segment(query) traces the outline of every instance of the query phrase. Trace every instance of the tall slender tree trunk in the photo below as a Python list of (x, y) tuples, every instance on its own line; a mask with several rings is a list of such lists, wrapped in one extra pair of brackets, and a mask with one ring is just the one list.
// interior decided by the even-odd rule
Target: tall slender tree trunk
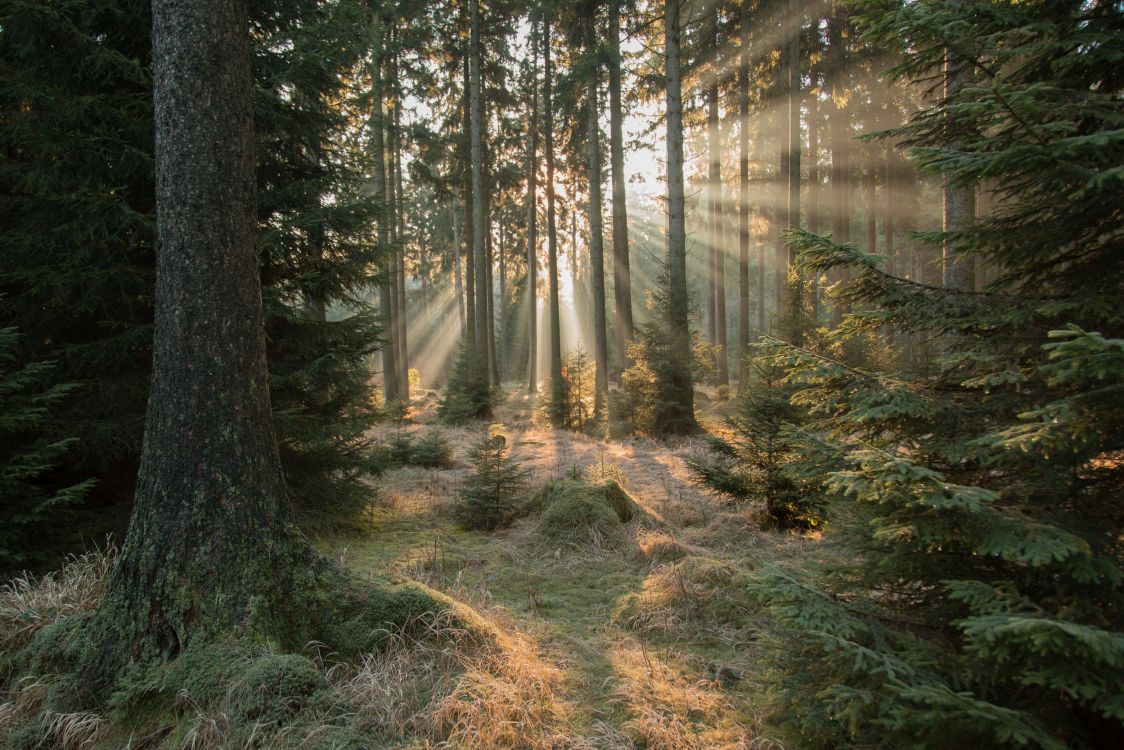
[(382, 350), (384, 389), (384, 399), (388, 405), (401, 403), (401, 396), (396, 353), (394, 304), (396, 299), (394, 291), (394, 254), (391, 234), (393, 223), (387, 183), (386, 150), (384, 138), (386, 119), (384, 113), (383, 59), (385, 51), (386, 36), (382, 17), (376, 11), (373, 22), (373, 50), (371, 67), (372, 111), (370, 122), (371, 146), (373, 163), (372, 178), (372, 196), (378, 209), (377, 234), (379, 251), (382, 258), (380, 273), (380, 309), (387, 338)]
[(507, 298), (506, 281), (507, 273), (506, 269), (505, 234), (501, 208), (498, 230), (498, 249), (499, 253), (498, 264), (499, 280), (498, 291), (497, 352), (498, 382), (502, 383), (507, 376), (506, 347), (507, 330), (506, 321)]
[[(829, 132), (832, 157), (831, 176), (832, 222), (833, 240), (841, 243), (850, 241), (850, 209), (849, 192), (851, 188), (849, 155), (850, 147), (848, 113), (845, 105), (841, 103), (846, 93), (845, 66), (847, 57), (844, 38), (845, 10), (837, 1), (828, 24), (828, 56), (831, 62), (830, 69), (833, 106), (829, 115)], [(831, 317), (832, 328), (840, 324), (844, 310), (842, 305), (837, 303), (832, 306)], [(832, 280), (838, 283), (845, 278), (845, 274), (835, 274)]]
[(456, 305), (461, 337), (464, 338), (466, 331), (464, 300), (464, 286), (462, 276), (462, 256), (463, 252), (459, 226), (459, 218), (460, 208), (454, 196), (451, 206), (454, 246), (453, 251), (454, 281), (454, 289), (456, 300)]
[(528, 393), (534, 395), (537, 391), (538, 374), (537, 370), (538, 326), (537, 305), (538, 301), (537, 278), (538, 239), (537, 234), (538, 105), (538, 83), (537, 79), (538, 43), (535, 20), (532, 15), (531, 42), (532, 46), (530, 135), (528, 161), (527, 232), (526, 262), (527, 268), (528, 340)]
[[(819, 164), (820, 137), (818, 96), (810, 96), (809, 104), (808, 193), (808, 210), (807, 225), (810, 232), (818, 234), (820, 230), (821, 175)], [(812, 318), (818, 326), (821, 316), (822, 308), (820, 276), (818, 272), (812, 282)], [(816, 87), (816, 75), (813, 71), (812, 89)]]
[(200, 0), (190, 3), (156, 0), (152, 3), (157, 237), (153, 369), (139, 476), (129, 530), (88, 633), (91, 641), (84, 654), (82, 686), (95, 698), (129, 662), (174, 657), (194, 644), (275, 624), (288, 613), (297, 573), (311, 565), (315, 555), (294, 526), (282, 474), (270, 405), (258, 247), (255, 172), (256, 148), (252, 115), (247, 3), (243, 0)]
[(749, 90), (750, 84), (749, 67), (750, 57), (749, 6), (744, 1), (740, 7), (740, 44), (737, 85), (738, 95), (739, 139), (739, 191), (738, 198), (739, 220), (739, 321), (738, 333), (739, 385), (744, 388), (747, 384), (750, 334), (750, 254), (751, 250), (749, 188)]
[(623, 370), (629, 366), (628, 346), (633, 337), (634, 327), (632, 307), (627, 208), (624, 167), (623, 123), (621, 85), (620, 18), (620, 0), (609, 0), (608, 60), (610, 121), (610, 151), (612, 178), (613, 266), (614, 295), (616, 318), (615, 333), (616, 351), (615, 366)]
[[(795, 24), (789, 35), (787, 57), (788, 94), (787, 101), (788, 112), (787, 127), (787, 207), (786, 224), (789, 229), (800, 226), (801, 150), (802, 146), (801, 123), (801, 65), (800, 38), (803, 16), (803, 3), (799, 0), (788, 0), (789, 21)], [(802, 338), (800, 320), (802, 313), (802, 284), (795, 270), (795, 250), (789, 249), (787, 256), (787, 290), (789, 313), (792, 317), (793, 335), (798, 343)]]
[(653, 418), (656, 433), (669, 434), (693, 432), (697, 429), (694, 413), (694, 395), (692, 377), (692, 356), (689, 323), (689, 303), (686, 268), (685, 202), (683, 168), (683, 135), (680, 49), (681, 45), (680, 0), (665, 0), (664, 28), (665, 54), (668, 205), (668, 240), (667, 259), (669, 279), (668, 322), (670, 341), (665, 392), (658, 400)]
[(478, 315), (477, 310), (474, 243), (475, 227), (473, 204), (471, 149), (470, 80), (470, 65), (471, 51), (466, 49), (463, 64), (463, 97), (462, 101), (464, 173), (462, 182), (465, 223), (465, 284), (466, 306), (466, 350), (477, 366), (478, 346), (483, 343), (477, 334)]
[[(494, 255), (493, 240), (491, 200), (490, 190), (485, 186), (485, 209), (486, 225), (484, 241), (485, 257), (484, 267), (486, 275), (487, 301), (486, 319), (488, 368), (489, 378), (492, 385), (496, 386), (500, 385), (495, 326), (496, 326), (495, 305)], [(487, 172), (485, 167), (485, 175), (484, 184), (488, 186)]]
[(468, 0), (470, 19), (469, 74), (470, 163), (473, 229), (471, 238), (474, 273), (476, 317), (473, 322), (477, 347), (476, 358), (480, 373), (489, 374), (489, 332), (488, 319), (490, 290), (488, 286), (485, 239), (487, 224), (485, 209), (482, 122), (483, 113), (481, 82), (479, 37), (480, 25), (478, 0)]
[(409, 316), (407, 307), (405, 218), (401, 150), (401, 111), (402, 95), (398, 64), (398, 35), (396, 27), (392, 24), (391, 31), (392, 52), (390, 60), (391, 72), (391, 90), (394, 104), (390, 126), (392, 167), (391, 181), (394, 185), (394, 201), (396, 261), (397, 325), (397, 359), (400, 370), (399, 381), (404, 400), (408, 401), (410, 397), (409, 384), (409, 363), (407, 333)]
[[(595, 372), (594, 407), (594, 418), (599, 419), (606, 414), (608, 387), (608, 349), (606, 319), (601, 173), (601, 155), (598, 98), (599, 70), (589, 73), (586, 108), (588, 179), (589, 199), (588, 203), (589, 241), (593, 311)], [(587, 52), (595, 57), (597, 50), (595, 23), (595, 14), (586, 19)]]
[(877, 240), (877, 218), (878, 208), (876, 200), (876, 166), (872, 156), (868, 156), (868, 164), (864, 181), (864, 193), (866, 228), (866, 251), (873, 254), (877, 252), (878, 245)]
[(558, 265), (558, 244), (556, 220), (552, 84), (553, 71), (551, 61), (550, 20), (543, 18), (543, 43), (544, 77), (543, 85), (546, 174), (549, 304), (550, 312), (551, 412), (552, 424), (556, 427), (565, 426), (566, 415), (564, 407), (566, 398), (566, 386), (562, 374), (562, 365)]
[[(722, 239), (723, 233), (721, 159), (721, 137), (717, 70), (708, 88), (708, 187), (707, 200), (710, 228), (710, 260), (712, 300), (711, 305), (711, 341), (715, 347), (717, 384), (729, 385), (728, 362), (726, 346), (725, 273), (725, 256)], [(712, 14), (711, 29), (711, 41), (714, 54), (718, 55), (719, 41), (717, 28), (718, 12), (717, 6)]]
[[(975, 204), (976, 194), (974, 186), (954, 183), (950, 176), (946, 176), (944, 185), (943, 228), (946, 233), (955, 232), (974, 222), (976, 214)], [(971, 291), (975, 289), (975, 274), (974, 259), (968, 255), (957, 255), (955, 238), (946, 235), (942, 245), (943, 281), (945, 287), (956, 290)], [(945, 58), (944, 91), (946, 99), (956, 96), (971, 81), (971, 65), (949, 50)], [(953, 118), (947, 117), (947, 126), (954, 136), (959, 125)], [(949, 147), (954, 151), (960, 146), (954, 138)]]

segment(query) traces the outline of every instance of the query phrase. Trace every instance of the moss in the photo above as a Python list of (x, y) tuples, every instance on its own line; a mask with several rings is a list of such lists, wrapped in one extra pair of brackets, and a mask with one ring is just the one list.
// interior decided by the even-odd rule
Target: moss
[(30, 675), (63, 674), (76, 671), (80, 660), (88, 645), (87, 628), (93, 614), (88, 612), (66, 617), (46, 626), (37, 633), (32, 640), (15, 658), (13, 666), (17, 672)]
[(308, 658), (295, 654), (285, 653), (281, 654), (265, 654), (254, 659), (248, 666), (244, 675), (237, 680), (231, 690), (230, 709), (234, 716), (250, 721), (267, 721), (284, 722), (305, 709), (330, 705), (328, 682)]
[(571, 543), (598, 542), (610, 540), (620, 533), (621, 519), (606, 500), (604, 493), (579, 480), (563, 480), (552, 483), (542, 499), (545, 504), (538, 529), (544, 537), (552, 540)]

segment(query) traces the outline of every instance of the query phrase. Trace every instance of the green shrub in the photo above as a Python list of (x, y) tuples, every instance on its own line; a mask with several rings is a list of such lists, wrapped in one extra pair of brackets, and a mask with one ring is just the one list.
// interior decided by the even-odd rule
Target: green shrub
[(789, 430), (802, 421), (802, 411), (790, 403), (791, 387), (784, 382), (784, 370), (770, 358), (759, 355), (748, 364), (750, 379), (739, 395), (738, 414), (726, 421), (732, 435), (727, 439), (710, 437), (707, 442), (709, 450), (706, 454), (689, 458), (688, 463), (698, 483), (735, 502), (761, 500), (764, 505), (763, 526), (782, 529), (795, 528), (807, 529), (819, 525), (822, 519), (820, 496), (814, 480), (796, 477), (791, 465), (798, 459)]
[(374, 452), (374, 460), (380, 471), (386, 471), (407, 466), (418, 466), (424, 468), (448, 468), (454, 465), (451, 445), (443, 433), (434, 430), (417, 439), (412, 433), (399, 432), (376, 445)]
[(470, 451), (469, 458), (474, 469), (458, 492), (458, 500), (453, 507), (454, 517), (466, 528), (491, 531), (508, 526), (520, 513), (522, 506), (519, 499), (526, 487), (529, 472), (521, 468), (516, 460), (509, 456), (506, 447), (506, 440), (500, 435), (492, 435), (486, 432)]

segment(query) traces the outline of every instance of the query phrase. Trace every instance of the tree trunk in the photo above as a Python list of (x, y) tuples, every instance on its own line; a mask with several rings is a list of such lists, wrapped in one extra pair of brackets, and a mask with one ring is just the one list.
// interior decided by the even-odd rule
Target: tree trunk
[(404, 401), (410, 401), (407, 329), (409, 318), (407, 303), (405, 262), (406, 258), (405, 222), (401, 151), (401, 108), (402, 96), (398, 65), (398, 37), (396, 28), (391, 26), (391, 35), (393, 48), (390, 59), (391, 71), (390, 85), (394, 104), (390, 126), (392, 170), (391, 179), (394, 185), (394, 201), (396, 261), (397, 274), (395, 284), (397, 295), (397, 359), (400, 370), (399, 381)]
[(83, 668), (83, 687), (96, 696), (128, 662), (173, 657), (192, 644), (253, 629), (266, 631), (284, 616), (298, 570), (309, 567), (314, 554), (294, 526), (281, 470), (270, 407), (256, 221), (255, 152), (247, 12), (245, 0), (199, 0), (193, 4), (156, 0), (152, 4), (158, 249), (157, 256), (152, 378), (139, 476), (129, 531), (99, 606)]
[[(601, 419), (605, 414), (608, 389), (608, 349), (606, 325), (602, 203), (601, 182), (601, 152), (598, 113), (598, 93), (599, 71), (595, 70), (589, 73), (586, 108), (587, 132), (589, 245), (593, 310), (595, 361), (594, 418)], [(596, 55), (595, 15), (586, 18), (587, 50), (591, 55)]]
[(535, 20), (532, 16), (531, 42), (532, 46), (530, 134), (528, 162), (527, 233), (526, 264), (527, 268), (528, 332), (528, 394), (537, 394), (537, 351), (538, 347), (537, 284), (537, 218), (538, 118), (537, 103), (538, 89), (537, 74), (538, 50), (536, 34)]
[[(834, 241), (841, 243), (850, 242), (850, 216), (849, 193), (850, 189), (849, 138), (848, 111), (842, 102), (845, 95), (846, 83), (845, 76), (846, 52), (843, 32), (845, 23), (844, 9), (837, 3), (828, 22), (828, 39), (832, 96), (833, 105), (830, 113), (829, 132), (832, 161), (831, 171), (832, 233)], [(844, 310), (842, 305), (837, 303), (832, 306), (831, 323), (833, 328), (840, 324)], [(837, 272), (832, 279), (836, 284), (844, 279), (846, 275)]]
[(471, 240), (474, 271), (476, 314), (474, 322), (475, 340), (477, 345), (476, 358), (479, 373), (489, 374), (489, 333), (488, 318), (490, 293), (486, 261), (485, 235), (487, 230), (483, 174), (482, 109), (479, 33), (480, 25), (478, 0), (468, 0), (470, 19), (469, 78), (470, 164), (473, 230)]
[[(975, 221), (975, 188), (970, 185), (955, 184), (950, 177), (946, 175), (944, 188), (943, 229), (945, 233), (956, 232)], [(975, 288), (975, 274), (974, 261), (971, 256), (956, 254), (955, 239), (946, 235), (942, 248), (943, 270), (943, 283), (946, 288), (972, 292)], [(971, 65), (950, 51), (946, 54), (945, 63), (944, 94), (946, 99), (954, 97), (971, 81)], [(949, 117), (947, 127), (954, 133), (958, 125), (953, 118)], [(949, 145), (950, 150), (955, 151), (959, 145), (954, 138)]]
[(463, 65), (463, 101), (462, 99), (464, 172), (462, 185), (464, 190), (463, 197), (465, 221), (465, 283), (466, 305), (466, 350), (475, 363), (478, 356), (478, 345), (483, 341), (477, 337), (478, 316), (477, 311), (475, 261), (474, 247), (475, 227), (473, 204), (471, 148), (470, 81), (470, 62), (471, 52), (466, 50)]
[[(722, 215), (721, 142), (717, 70), (707, 91), (708, 103), (708, 183), (707, 200), (710, 228), (710, 256), (711, 288), (710, 321), (711, 342), (715, 347), (717, 385), (728, 385), (729, 379), (726, 346), (725, 291), (725, 256), (722, 244)], [(711, 40), (713, 54), (718, 55), (719, 41), (717, 27), (718, 12), (717, 7), (712, 16)]]
[(562, 376), (562, 360), (560, 320), (558, 264), (558, 247), (555, 199), (555, 177), (553, 123), (552, 80), (553, 71), (551, 61), (550, 20), (544, 18), (543, 33), (544, 79), (543, 83), (546, 177), (549, 295), (550, 319), (550, 339), (552, 424), (556, 427), (563, 427), (566, 416), (559, 407), (565, 403), (566, 386)]
[(668, 320), (670, 360), (667, 364), (666, 392), (655, 406), (653, 420), (656, 432), (663, 434), (689, 433), (697, 429), (693, 408), (692, 356), (689, 323), (689, 303), (686, 269), (685, 205), (683, 170), (683, 138), (680, 45), (681, 41), (680, 0), (665, 0), (664, 30), (665, 40), (666, 120), (668, 198), (668, 240), (667, 259), (669, 278)]
[(373, 164), (372, 177), (372, 196), (378, 208), (377, 232), (379, 252), (383, 259), (380, 270), (380, 307), (387, 339), (382, 349), (384, 384), (384, 399), (388, 406), (400, 403), (401, 397), (397, 366), (394, 306), (396, 298), (394, 290), (394, 253), (392, 247), (392, 215), (388, 195), (385, 141), (384, 91), (382, 70), (385, 40), (382, 18), (376, 12), (373, 22), (373, 48), (371, 69), (372, 107), (370, 127)]
[(738, 330), (739, 386), (744, 388), (747, 384), (750, 334), (750, 254), (751, 250), (749, 188), (749, 90), (750, 84), (749, 67), (750, 59), (749, 8), (748, 3), (742, 2), (740, 13), (741, 32), (737, 86), (738, 91), (739, 143), (739, 194), (738, 198), (739, 218), (739, 326)]
[(498, 230), (498, 248), (499, 252), (498, 265), (499, 278), (498, 293), (498, 331), (496, 347), (497, 351), (498, 383), (502, 383), (507, 376), (506, 349), (505, 343), (507, 338), (506, 321), (506, 278), (507, 274), (506, 269), (505, 235), (501, 209)]
[(458, 318), (462, 340), (466, 332), (464, 300), (464, 287), (462, 277), (462, 245), (459, 227), (459, 210), (458, 201), (454, 198), (451, 204), (454, 247), (453, 255), (454, 275), (454, 288)]
[(623, 123), (621, 92), (621, 57), (619, 41), (620, 31), (620, 0), (610, 0), (608, 42), (610, 46), (608, 57), (610, 118), (610, 148), (612, 179), (613, 263), (613, 273), (616, 319), (616, 367), (622, 370), (629, 366), (628, 346), (633, 337), (634, 327), (632, 308), (627, 209), (624, 168)]
[[(789, 21), (795, 24), (789, 36), (787, 56), (788, 93), (787, 102), (788, 110), (787, 133), (787, 208), (786, 223), (788, 229), (800, 226), (801, 149), (800, 90), (801, 79), (800, 36), (804, 9), (800, 0), (788, 0)], [(802, 284), (795, 270), (795, 250), (789, 249), (787, 253), (787, 267), (784, 277), (787, 282), (787, 297), (795, 341), (799, 344), (802, 339), (800, 320), (802, 313)]]

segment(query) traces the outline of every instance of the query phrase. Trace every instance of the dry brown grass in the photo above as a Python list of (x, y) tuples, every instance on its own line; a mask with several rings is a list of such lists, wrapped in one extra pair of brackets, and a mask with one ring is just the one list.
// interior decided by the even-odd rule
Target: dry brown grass
[(94, 609), (103, 589), (104, 581), (112, 567), (116, 550), (111, 544), (104, 549), (70, 557), (61, 570), (38, 577), (25, 573), (14, 578), (0, 588), (0, 653), (13, 653), (23, 648), (43, 628), (65, 617)]

